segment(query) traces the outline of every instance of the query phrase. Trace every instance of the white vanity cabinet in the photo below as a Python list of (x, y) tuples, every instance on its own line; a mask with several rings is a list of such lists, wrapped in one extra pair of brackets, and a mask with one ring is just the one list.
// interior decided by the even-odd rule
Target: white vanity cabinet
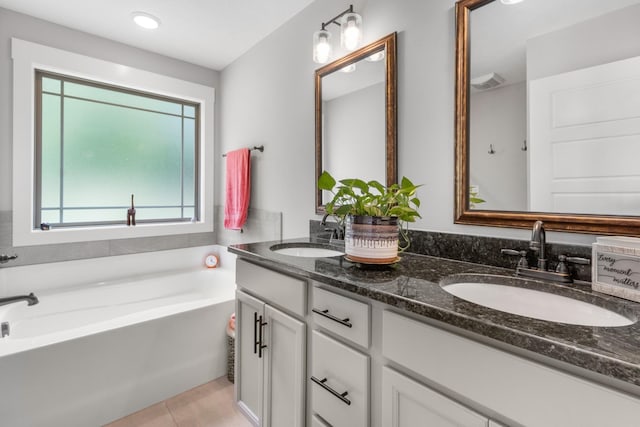
[[(392, 362), (415, 373), (417, 378), (425, 378), (445, 393), (455, 395), (481, 412), (499, 414), (501, 419), (510, 420), (515, 425), (580, 427), (614, 425), (618, 427), (639, 425), (640, 399), (617, 391), (604, 386), (459, 335), (385, 309), (382, 313), (382, 354)], [(386, 419), (394, 419), (393, 408), (396, 402), (387, 400), (383, 404)], [(420, 399), (423, 407), (415, 411), (415, 417), (424, 415), (428, 399)], [(385, 388), (393, 389), (393, 382), (402, 382), (395, 377), (389, 379), (388, 370)], [(395, 394), (389, 390), (384, 390), (386, 400)], [(493, 426), (500, 425), (493, 421), (486, 420), (491, 424), (480, 424)], [(455, 408), (447, 413), (461, 412)], [(405, 380), (401, 387), (408, 387)]]
[(510, 351), (508, 346), (427, 318), (411, 314), (377, 301), (320, 283), (278, 272), (239, 258), (237, 262), (236, 345), (236, 401), (256, 426), (281, 427), (374, 427), (471, 426), (504, 427), (509, 425), (580, 427), (601, 426), (640, 426), (640, 398), (594, 381), (591, 373), (572, 368), (525, 351)]
[[(255, 265), (238, 259), (236, 282), (239, 289), (236, 293), (236, 320), (237, 324), (236, 347), (236, 399), (241, 409), (256, 426), (277, 427), (283, 426), (303, 427), (305, 423), (306, 324), (291, 314), (305, 314), (306, 294), (306, 282)], [(252, 295), (243, 290), (252, 291)]]

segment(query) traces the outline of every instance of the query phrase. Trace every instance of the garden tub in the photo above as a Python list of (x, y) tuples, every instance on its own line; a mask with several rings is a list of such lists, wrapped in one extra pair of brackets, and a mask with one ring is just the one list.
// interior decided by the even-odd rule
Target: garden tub
[(185, 269), (138, 275), (81, 285), (24, 289), (24, 293), (35, 292), (39, 300), (38, 304), (29, 307), (25, 301), (0, 307), (0, 322), (8, 322), (8, 335), (0, 339), (0, 424), (14, 427), (25, 426), (99, 426), (223, 375), (226, 371), (225, 325), (234, 308), (235, 279), (233, 270), (189, 266)]

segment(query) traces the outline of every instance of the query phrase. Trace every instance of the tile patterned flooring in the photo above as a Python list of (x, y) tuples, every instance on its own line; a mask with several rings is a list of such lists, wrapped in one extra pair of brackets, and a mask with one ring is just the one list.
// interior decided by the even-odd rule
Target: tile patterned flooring
[(239, 411), (234, 401), (233, 394), (233, 385), (226, 377), (222, 377), (202, 385), (113, 422), (103, 427), (252, 427), (251, 423)]

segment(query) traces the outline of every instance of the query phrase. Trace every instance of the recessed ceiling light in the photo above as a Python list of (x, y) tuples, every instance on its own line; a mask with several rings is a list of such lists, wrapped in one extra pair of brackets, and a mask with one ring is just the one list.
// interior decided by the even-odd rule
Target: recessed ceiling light
[(158, 28), (160, 24), (160, 20), (156, 17), (150, 14), (143, 12), (132, 12), (132, 18), (137, 25), (143, 28), (148, 29), (154, 29)]

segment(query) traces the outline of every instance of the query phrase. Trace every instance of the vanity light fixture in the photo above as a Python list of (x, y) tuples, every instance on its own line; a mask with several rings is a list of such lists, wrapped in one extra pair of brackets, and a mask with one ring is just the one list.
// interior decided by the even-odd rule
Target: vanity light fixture
[(160, 24), (160, 19), (148, 13), (137, 11), (139, 12), (133, 12), (131, 16), (134, 22), (139, 26), (145, 29), (157, 29)]
[(346, 73), (350, 73), (356, 70), (356, 64), (354, 63), (352, 63), (340, 69), (339, 71)]
[(352, 51), (358, 48), (362, 41), (362, 17), (353, 11), (353, 4), (349, 8), (327, 22), (322, 22), (320, 30), (315, 32), (313, 36), (313, 58), (314, 62), (321, 64), (327, 63), (330, 59), (332, 50), (330, 41), (331, 37), (331, 33), (325, 28), (332, 23), (340, 26), (341, 30), (341, 46), (348, 51)]
[(328, 63), (332, 53), (332, 47), (330, 41), (331, 37), (331, 33), (323, 29), (314, 33), (313, 40), (313, 61), (320, 64)]
[(362, 41), (362, 20), (361, 16), (353, 12), (349, 12), (342, 16), (340, 20), (341, 34), (341, 46), (347, 50), (352, 51), (358, 48)]
[(365, 58), (365, 60), (372, 62), (377, 62), (382, 60), (385, 58), (385, 54), (384, 50), (383, 50), (376, 52)]

